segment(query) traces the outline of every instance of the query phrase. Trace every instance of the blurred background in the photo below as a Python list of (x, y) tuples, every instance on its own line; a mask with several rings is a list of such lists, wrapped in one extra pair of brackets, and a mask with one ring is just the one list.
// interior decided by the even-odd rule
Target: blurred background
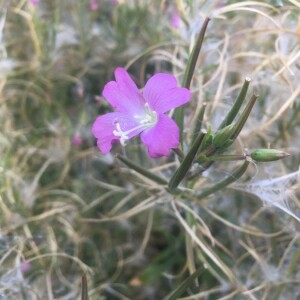
[[(300, 299), (299, 181), (300, 113), (300, 2), (296, 0), (278, 1), (122, 0), (0, 0), (0, 299), (80, 299), (82, 275), (86, 274), (90, 299), (230, 299)], [(193, 98), (185, 112), (186, 147), (191, 143), (189, 130), (195, 122), (196, 113), (203, 103), (207, 103), (203, 124), (215, 129), (234, 102), (246, 76), (252, 79), (248, 94), (257, 93), (260, 97), (235, 146), (235, 151), (270, 147), (287, 151), (292, 155), (281, 161), (269, 163), (252, 163), (244, 179), (237, 182), (235, 186), (197, 202), (179, 198), (175, 208), (171, 201), (171, 197), (115, 160), (114, 155), (125, 151), (130, 159), (169, 178), (178, 162), (174, 157), (166, 159), (150, 159), (137, 138), (124, 149), (117, 145), (109, 155), (101, 155), (90, 129), (96, 117), (112, 110), (102, 95), (103, 86), (112, 79), (116, 66), (125, 67), (139, 87), (143, 87), (148, 78), (158, 72), (172, 73), (181, 82), (190, 53), (206, 15), (211, 17), (191, 87)], [(207, 173), (197, 186), (215, 182), (232, 172), (236, 163), (219, 163)], [(185, 288), (179, 287), (197, 269), (197, 279), (190, 280)], [(176, 297), (170, 293), (178, 291)]]

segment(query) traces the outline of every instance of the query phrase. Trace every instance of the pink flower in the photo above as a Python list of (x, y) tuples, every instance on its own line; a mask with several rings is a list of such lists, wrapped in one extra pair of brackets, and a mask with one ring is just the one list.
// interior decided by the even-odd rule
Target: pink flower
[(100, 7), (99, 3), (95, 0), (91, 0), (89, 3), (89, 7), (91, 11), (92, 9), (94, 11), (99, 9)]
[(30, 0), (30, 2), (33, 6), (37, 6), (39, 4), (40, 0)]
[(21, 272), (24, 273), (29, 272), (32, 266), (30, 262), (26, 261), (25, 261), (21, 263), (20, 268)]
[(76, 135), (72, 138), (71, 142), (73, 145), (78, 146), (82, 146), (83, 144), (83, 140), (81, 136), (80, 135)]
[(80, 98), (83, 98), (84, 97), (84, 93), (85, 91), (83, 85), (78, 84), (74, 89), (75, 94)]
[(92, 130), (93, 135), (97, 138), (97, 144), (100, 150), (105, 154), (111, 150), (113, 141), (118, 141), (124, 146), (127, 140), (141, 133), (141, 139), (148, 149), (148, 152), (151, 157), (169, 156), (171, 148), (177, 148), (179, 144), (179, 130), (177, 124), (170, 118), (164, 114), (173, 108), (178, 107), (188, 102), (192, 96), (188, 89), (177, 87), (177, 82), (174, 76), (167, 74), (159, 73), (150, 78), (147, 82), (142, 93), (139, 90), (125, 69), (119, 67), (115, 71), (115, 75), (116, 81), (111, 81), (106, 84), (103, 91), (103, 95), (110, 104), (114, 107), (116, 111), (104, 115), (97, 118), (93, 125)]
[(224, 5), (224, 1), (218, 1), (216, 5), (216, 8), (222, 8)]
[(176, 9), (175, 9), (172, 14), (171, 25), (176, 28), (180, 26), (180, 24), (181, 20), (179, 11)]

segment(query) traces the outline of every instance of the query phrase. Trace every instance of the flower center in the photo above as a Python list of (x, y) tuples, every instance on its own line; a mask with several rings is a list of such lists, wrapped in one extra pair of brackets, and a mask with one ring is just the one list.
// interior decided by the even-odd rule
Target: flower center
[(146, 103), (144, 108), (145, 108), (144, 112), (146, 113), (142, 115), (136, 115), (132, 118), (139, 121), (139, 125), (136, 126), (126, 131), (122, 130), (119, 122), (116, 122), (116, 130), (113, 131), (114, 136), (119, 137), (120, 137), (120, 141), (121, 145), (125, 146), (126, 141), (130, 138), (129, 137), (128, 135), (137, 130), (142, 131), (149, 128), (153, 127), (157, 122), (157, 114), (156, 112), (151, 110), (149, 107), (148, 103)]

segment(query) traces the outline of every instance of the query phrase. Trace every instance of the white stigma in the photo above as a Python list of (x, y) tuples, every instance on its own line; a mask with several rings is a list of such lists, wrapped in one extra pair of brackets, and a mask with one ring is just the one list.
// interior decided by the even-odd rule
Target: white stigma
[(113, 133), (116, 137), (120, 137), (120, 141), (121, 145), (125, 146), (126, 139), (127, 141), (129, 138), (126, 133), (122, 131), (119, 123), (116, 123), (116, 130), (113, 131)]
[(122, 130), (119, 122), (116, 122), (116, 130), (112, 131), (115, 136), (120, 138), (120, 142), (122, 146), (126, 146), (126, 142), (129, 138), (129, 134), (135, 131), (140, 129), (144, 130), (152, 127), (156, 124), (157, 120), (157, 114), (156, 112), (151, 110), (147, 102), (145, 105), (145, 114), (141, 116), (139, 115), (135, 115), (134, 118), (135, 119), (139, 121), (139, 125), (126, 131)]

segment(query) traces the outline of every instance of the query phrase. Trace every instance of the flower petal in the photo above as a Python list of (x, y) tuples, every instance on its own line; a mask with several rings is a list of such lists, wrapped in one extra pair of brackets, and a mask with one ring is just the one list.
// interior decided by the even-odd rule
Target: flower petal
[(129, 139), (135, 136), (141, 132), (144, 128), (140, 128), (134, 129), (134, 128), (139, 126), (140, 124), (129, 115), (123, 113), (117, 112), (113, 112), (101, 116), (96, 119), (93, 125), (92, 130), (93, 135), (97, 138), (97, 142), (98, 148), (105, 154), (111, 150), (113, 141), (120, 141), (120, 137), (115, 135), (114, 132), (117, 128), (118, 123), (123, 133), (132, 129), (134, 130), (127, 135)]
[(158, 113), (164, 113), (172, 109), (180, 106), (188, 102), (191, 98), (191, 94), (189, 90), (185, 88), (181, 88), (177, 87), (177, 80), (173, 75), (158, 73), (149, 79), (145, 86), (143, 93), (145, 101), (149, 104), (150, 108)]
[(177, 148), (179, 144), (179, 130), (177, 124), (171, 119), (167, 115), (160, 114), (158, 117), (158, 122), (154, 127), (144, 131), (141, 135), (141, 139), (143, 143), (147, 146), (149, 155), (154, 158), (164, 156), (170, 156), (170, 148)]
[(142, 95), (133, 81), (130, 77), (126, 70), (122, 68), (117, 68), (115, 71), (115, 75), (116, 81), (111, 81), (106, 84), (103, 91), (103, 95), (110, 104), (116, 109), (121, 112), (129, 114), (133, 116), (138, 115), (144, 112), (144, 105), (145, 103)]
[(114, 74), (115, 74), (116, 81), (123, 92), (129, 96), (132, 96), (136, 94), (140, 95), (140, 92), (136, 85), (129, 75), (128, 72), (123, 68), (119, 67), (115, 70)]

